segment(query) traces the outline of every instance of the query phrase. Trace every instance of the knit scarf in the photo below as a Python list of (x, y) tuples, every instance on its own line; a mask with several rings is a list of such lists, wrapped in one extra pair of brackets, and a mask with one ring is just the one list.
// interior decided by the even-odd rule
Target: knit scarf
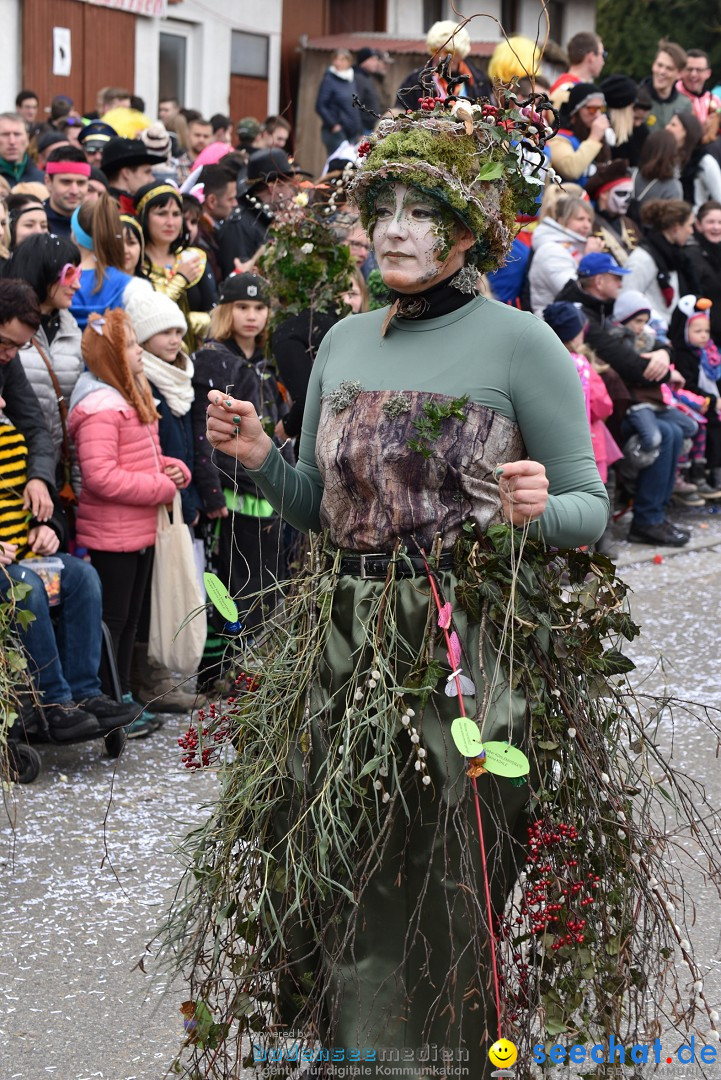
[(177, 417), (185, 415), (190, 409), (195, 397), (192, 381), (194, 370), (192, 362), (185, 353), (181, 353), (185, 367), (181, 368), (164, 361), (144, 350), (142, 358), (144, 373), (151, 384), (161, 393), (173, 415)]
[(716, 384), (721, 376), (721, 354), (712, 340), (709, 340), (707, 345), (699, 350), (700, 354), (699, 358), (702, 369), (708, 378)]
[(650, 253), (657, 267), (657, 281), (667, 307), (673, 305), (674, 295), (671, 275), (674, 270), (678, 273), (679, 295), (698, 292), (695, 273), (690, 260), (683, 248), (668, 241), (662, 233), (656, 230), (649, 230), (645, 236), (642, 246)]
[(0, 158), (0, 165), (3, 171), (12, 176), (16, 184), (20, 182), (28, 163), (28, 155), (26, 152), (20, 161), (16, 162), (8, 162), (5, 158)]

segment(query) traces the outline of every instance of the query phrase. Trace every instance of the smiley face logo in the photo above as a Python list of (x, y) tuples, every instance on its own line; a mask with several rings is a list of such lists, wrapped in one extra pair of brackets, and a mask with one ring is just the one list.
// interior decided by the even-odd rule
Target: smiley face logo
[(488, 1055), (491, 1062), (499, 1068), (510, 1068), (515, 1064), (518, 1054), (516, 1046), (507, 1039), (502, 1038), (496, 1041), (491, 1047)]

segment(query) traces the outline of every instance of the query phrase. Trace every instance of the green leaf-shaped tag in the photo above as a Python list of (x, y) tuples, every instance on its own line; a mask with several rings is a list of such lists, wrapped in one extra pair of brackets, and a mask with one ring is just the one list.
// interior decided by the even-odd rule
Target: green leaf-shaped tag
[(489, 742), (482, 744), (486, 754), (484, 765), (487, 771), (496, 775), (511, 778), (525, 776), (530, 772), (530, 766), (528, 760), (521, 750), (505, 742)]
[(464, 757), (473, 758), (478, 757), (483, 751), (484, 747), (481, 741), (477, 723), (468, 717), (459, 717), (453, 720), (451, 727), (452, 738), (458, 750)]
[(238, 613), (236, 605), (228, 593), (227, 589), (216, 575), (206, 571), (203, 576), (206, 591), (209, 599), (224, 619), (230, 622), (236, 622), (238, 618)]

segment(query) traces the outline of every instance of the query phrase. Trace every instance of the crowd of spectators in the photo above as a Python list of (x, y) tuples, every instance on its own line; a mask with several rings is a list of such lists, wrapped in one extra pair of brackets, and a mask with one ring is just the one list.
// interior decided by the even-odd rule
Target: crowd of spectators
[[(217, 628), (210, 627), (201, 676), (191, 692), (149, 656), (150, 593), (157, 511), (181, 490), (182, 513), (203, 564), (231, 583), (241, 619), (260, 632), (262, 618), (246, 597), (289, 573), (287, 551), (297, 544), (248, 478), (207, 450), (204, 415), (207, 391), (222, 385), (253, 401), (276, 440), (291, 457), (301, 428), (305, 388), (317, 347), (334, 322), (374, 303), (374, 253), (344, 190), (362, 144), (380, 119), (389, 57), (377, 49), (335, 52), (319, 86), (316, 107), (328, 160), (315, 184), (293, 157), (293, 131), (286, 117), (206, 117), (171, 98), (160, 100), (156, 118), (124, 87), (103, 88), (93, 113), (82, 117), (68, 98), (54, 98), (42, 123), (40, 101), (30, 89), (18, 93), (14, 110), (0, 114), (0, 560), (10, 579), (30, 581), (34, 588), (20, 603), (34, 612), (35, 622), (19, 626), (48, 729), (60, 742), (102, 733), (121, 722), (132, 736), (150, 735), (161, 723), (146, 704), (161, 695), (161, 709), (183, 711), (225, 674)], [(491, 299), (531, 310), (550, 324), (570, 353), (583, 385), (598, 466), (616, 509), (632, 505), (629, 541), (682, 547), (690, 535), (668, 515), (673, 502), (685, 510), (721, 498), (721, 359), (713, 339), (721, 339), (721, 98), (712, 89), (707, 53), (661, 40), (649, 76), (638, 83), (623, 73), (605, 74), (606, 51), (597, 33), (579, 33), (568, 44), (568, 69), (550, 83), (541, 76), (539, 48), (519, 37), (498, 47), (486, 74), (472, 63), (469, 34), (442, 22), (428, 32), (428, 55), (443, 69), (413, 72), (396, 91), (393, 109), (415, 108), (423, 95), (502, 98), (519, 78), (522, 92), (544, 91), (558, 111), (560, 129), (550, 143), (535, 215), (521, 218), (508, 264), (476, 286)], [(258, 269), (272, 223), (285, 205), (322, 201), (337, 244), (347, 244), (356, 268), (352, 287), (320, 312), (297, 310), (287, 317)], [(100, 618), (113, 636), (124, 700), (116, 703), (101, 683)], [(60, 616), (54, 614), (31, 562), (54, 555), (62, 560)], [(617, 543), (608, 530), (598, 548), (613, 557)]]

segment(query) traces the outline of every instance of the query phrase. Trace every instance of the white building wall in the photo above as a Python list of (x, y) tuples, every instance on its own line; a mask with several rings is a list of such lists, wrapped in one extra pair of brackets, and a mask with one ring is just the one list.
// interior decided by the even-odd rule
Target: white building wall
[(596, 29), (596, 0), (574, 0), (574, 2), (566, 4), (564, 24), (564, 40), (561, 44), (565, 45), (567, 41), (577, 33), (584, 31), (591, 31)]
[[(464, 16), (470, 16), (482, 10), (486, 17), (473, 18), (467, 28), (472, 40), (499, 41), (501, 36), (497, 20), (501, 18), (501, 0), (485, 0), (481, 5), (475, 0), (456, 0), (455, 9)], [(428, 28), (422, 25), (423, 0), (388, 0), (387, 13), (387, 32), (398, 37), (424, 37)], [(595, 26), (595, 0), (569, 0), (565, 5), (564, 42), (581, 30), (593, 30)], [(516, 28), (518, 32), (535, 40), (538, 30), (542, 7), (538, 0), (522, 0), (520, 7), (520, 26)], [(450, 3), (446, 3), (444, 18), (456, 19)], [(545, 22), (541, 19), (541, 40), (545, 34)]]
[(268, 84), (268, 115), (278, 111), (280, 79), (280, 49), (283, 0), (263, 0), (262, 5), (252, 0), (215, 0), (207, 3), (202, 0), (185, 0), (182, 4), (169, 8), (169, 18), (138, 18), (136, 34), (136, 92), (145, 99), (148, 113), (155, 116), (158, 96), (158, 45), (160, 32), (181, 34), (187, 38), (187, 57), (185, 106), (196, 108), (206, 116), (219, 112), (227, 112), (229, 107), (231, 37), (233, 29), (270, 37)]
[(19, 0), (0, 0), (0, 27), (2, 27), (2, 62), (0, 66), (0, 111), (14, 111), (14, 103), (16, 95), (21, 88), (22, 67), (21, 44), (21, 6)]

